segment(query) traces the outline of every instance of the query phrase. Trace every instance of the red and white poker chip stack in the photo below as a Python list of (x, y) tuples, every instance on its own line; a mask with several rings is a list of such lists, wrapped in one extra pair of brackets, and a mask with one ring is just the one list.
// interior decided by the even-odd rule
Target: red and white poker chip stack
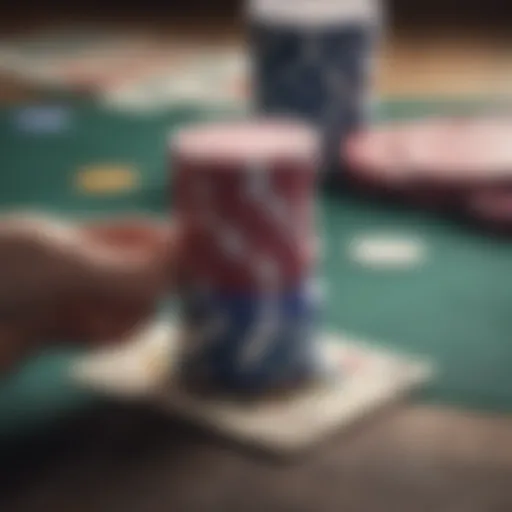
[(395, 123), (379, 126), (354, 135), (341, 152), (349, 164), (349, 176), (353, 183), (366, 190), (380, 191), (394, 196), (398, 195), (416, 202), (456, 210), (480, 220), (512, 224), (512, 215), (508, 190), (512, 181), (512, 117), (461, 116), (453, 118), (446, 117)]
[(183, 230), (180, 270), (186, 284), (210, 286), (217, 291), (252, 293), (260, 289), (265, 283), (283, 290), (295, 286), (308, 276), (316, 261), (316, 241), (314, 211), (314, 202), (319, 146), (316, 132), (306, 125), (294, 121), (274, 119), (254, 120), (205, 124), (186, 128), (174, 136), (171, 142), (171, 154), (174, 177), (173, 189), (175, 210)]

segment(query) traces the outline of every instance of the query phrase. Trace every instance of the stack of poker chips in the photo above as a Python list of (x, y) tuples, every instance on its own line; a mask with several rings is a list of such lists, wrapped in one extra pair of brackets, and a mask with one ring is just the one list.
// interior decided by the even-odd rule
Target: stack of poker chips
[(305, 377), (316, 368), (314, 334), (319, 305), (312, 285), (317, 251), (314, 211), (319, 145), (316, 133), (306, 125), (286, 120), (262, 119), (243, 122), (215, 123), (186, 128), (172, 138), (171, 151), (174, 176), (174, 206), (182, 231), (181, 255), (179, 260), (183, 370), (185, 377), (226, 391), (256, 393), (290, 384)]
[(512, 234), (512, 120), (504, 105), (502, 114), (479, 112), (464, 112), (451, 115), (444, 114), (424, 119), (395, 121), (366, 129), (350, 137), (343, 151), (346, 157), (348, 177), (352, 184), (362, 192), (370, 195), (451, 214), (471, 221), (488, 230), (504, 234)]
[(253, 89), (255, 96), (255, 108), (258, 112), (273, 115), (294, 115), (315, 124), (323, 133), (323, 169), (329, 176), (340, 169), (339, 150), (340, 144), (349, 135), (365, 124), (369, 111), (375, 44), (380, 34), (382, 22), (382, 12), (379, 0), (248, 0), (249, 47), (251, 54)]

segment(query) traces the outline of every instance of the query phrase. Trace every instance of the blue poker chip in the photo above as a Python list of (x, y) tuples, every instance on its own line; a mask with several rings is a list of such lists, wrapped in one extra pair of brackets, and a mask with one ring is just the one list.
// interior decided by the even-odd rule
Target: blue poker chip
[(210, 293), (209, 295), (190, 293), (182, 295), (182, 327), (186, 333), (188, 353), (185, 357), (184, 371), (190, 378), (209, 381), (216, 387), (230, 391), (256, 393), (299, 380), (310, 372), (317, 372), (319, 362), (315, 360), (316, 329), (321, 307), (318, 296), (308, 284), (294, 290), (275, 296), (266, 296)]
[(317, 125), (324, 136), (324, 166), (328, 171), (339, 159), (340, 144), (349, 135), (364, 125), (367, 118), (369, 95), (369, 71), (371, 67), (374, 43), (378, 33), (378, 24), (361, 21), (333, 20), (314, 26), (254, 17), (249, 20), (256, 109), (266, 114), (294, 116), (304, 119)]
[(17, 129), (25, 133), (34, 134), (59, 134), (68, 130), (70, 126), (71, 122), (72, 113), (70, 108), (65, 106), (49, 105), (37, 105), (24, 107), (15, 111), (13, 121)]

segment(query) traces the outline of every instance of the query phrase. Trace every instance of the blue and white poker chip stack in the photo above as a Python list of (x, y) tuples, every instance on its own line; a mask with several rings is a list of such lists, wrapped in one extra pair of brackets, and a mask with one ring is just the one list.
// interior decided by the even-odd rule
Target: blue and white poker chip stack
[(323, 133), (323, 164), (324, 172), (337, 172), (340, 167), (340, 146), (349, 134), (364, 124), (368, 114), (371, 95), (370, 87), (375, 43), (379, 36), (382, 18), (380, 0), (248, 0), (249, 48), (251, 54), (254, 106), (260, 113), (298, 116), (317, 125)]
[[(293, 385), (311, 377), (311, 372), (319, 369), (312, 341), (315, 337), (321, 302), (306, 286), (293, 288), (274, 296), (242, 293), (212, 293), (201, 298), (199, 294), (192, 293), (189, 298), (183, 300), (183, 320), (188, 329), (186, 338), (191, 357), (185, 358), (187, 366), (183, 369), (193, 379), (215, 383), (215, 387), (229, 391), (254, 394)], [(200, 350), (193, 344), (197, 340), (200, 345)]]

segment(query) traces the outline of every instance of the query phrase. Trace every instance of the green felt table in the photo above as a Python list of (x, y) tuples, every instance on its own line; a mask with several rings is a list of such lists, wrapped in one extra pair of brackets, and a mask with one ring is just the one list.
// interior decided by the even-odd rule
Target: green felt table
[[(431, 357), (437, 365), (437, 378), (421, 398), (461, 406), (488, 409), (512, 410), (512, 243), (492, 238), (434, 214), (380, 204), (345, 194), (321, 193), (319, 201), (326, 252), (320, 270), (326, 279), (328, 298), (325, 321), (328, 328), (341, 330), (376, 343)], [(108, 112), (87, 104), (70, 102), (69, 127), (58, 133), (35, 133), (19, 128), (16, 107), (0, 111), (1, 170), (0, 177), (0, 206), (4, 209), (42, 209), (72, 218), (115, 215), (135, 212), (161, 216), (169, 214), (167, 184), (169, 171), (165, 165), (166, 140), (170, 132), (186, 123), (204, 119), (237, 115), (213, 109), (183, 108), (153, 115)], [(4, 438), (44, 427), (95, 402), (98, 398), (73, 386), (67, 375), (69, 364), (80, 352), (79, 348), (49, 349), (0, 382), (0, 435)], [(347, 247), (354, 236), (379, 231), (391, 232), (420, 237), (427, 246), (428, 261), (420, 268), (382, 272), (357, 266), (348, 256)], [(139, 186), (119, 193), (89, 194), (75, 186), (76, 173), (90, 165), (118, 165), (135, 166), (140, 174)], [(388, 101), (376, 107), (376, 120), (422, 116), (451, 109), (456, 110), (473, 109), (475, 104), (420, 100)]]

